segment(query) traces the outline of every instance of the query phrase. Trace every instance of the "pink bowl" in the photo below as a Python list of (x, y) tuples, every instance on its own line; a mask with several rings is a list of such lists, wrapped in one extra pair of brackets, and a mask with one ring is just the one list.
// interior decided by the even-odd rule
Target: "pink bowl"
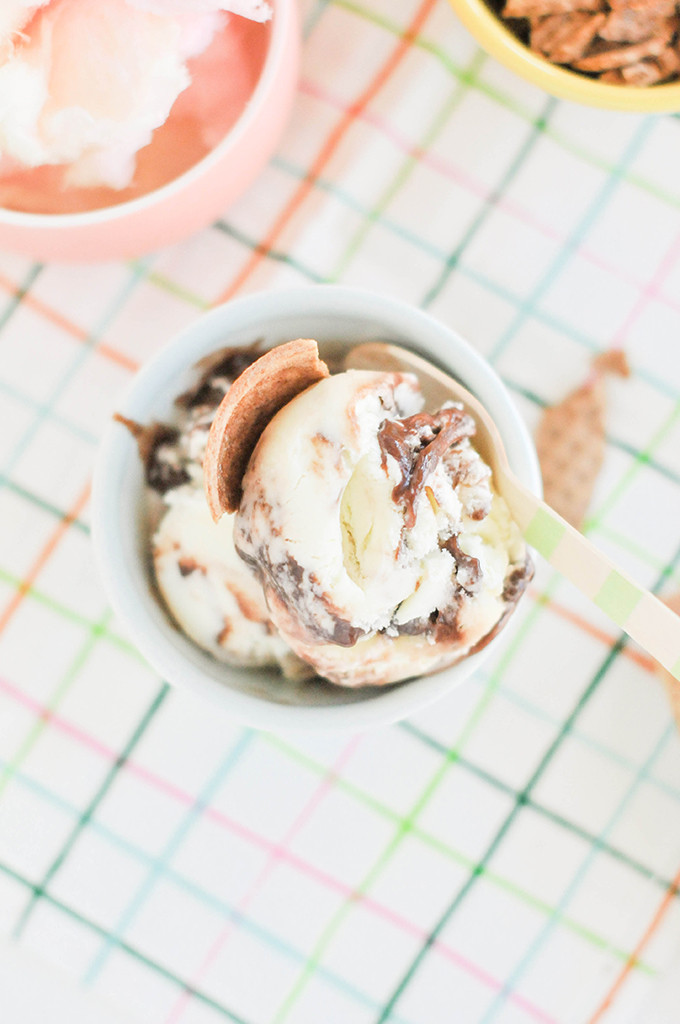
[(296, 88), (299, 64), (300, 37), (296, 0), (273, 0), (274, 11), (261, 72), (241, 114), (219, 143), (189, 169), (164, 185), (128, 201), (85, 212), (65, 213), (29, 213), (0, 207), (0, 246), (42, 261), (84, 262), (131, 258), (175, 242), (213, 222), (250, 184), (273, 153), (287, 123)]

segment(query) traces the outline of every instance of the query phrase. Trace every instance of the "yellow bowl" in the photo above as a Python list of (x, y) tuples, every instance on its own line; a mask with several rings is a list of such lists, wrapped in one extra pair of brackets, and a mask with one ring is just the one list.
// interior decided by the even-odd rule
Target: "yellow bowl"
[(535, 54), (519, 40), (483, 0), (448, 0), (455, 12), (483, 49), (513, 71), (533, 84), (557, 97), (601, 108), (646, 113), (659, 113), (680, 110), (680, 82), (649, 87), (618, 86), (603, 83), (554, 64)]

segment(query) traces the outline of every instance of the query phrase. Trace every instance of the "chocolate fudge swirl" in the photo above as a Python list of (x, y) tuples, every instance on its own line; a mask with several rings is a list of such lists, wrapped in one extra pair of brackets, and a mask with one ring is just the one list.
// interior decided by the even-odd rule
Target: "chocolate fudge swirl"
[(392, 495), (395, 502), (404, 502), (406, 511), (404, 523), (406, 529), (412, 529), (416, 521), (415, 504), (424, 487), (429, 476), (449, 449), (475, 434), (474, 420), (459, 407), (441, 409), (437, 414), (420, 413), (401, 419), (386, 420), (379, 432), (378, 439), (382, 456), (382, 467), (386, 469), (388, 455), (396, 460), (401, 474), (401, 480), (395, 487)]

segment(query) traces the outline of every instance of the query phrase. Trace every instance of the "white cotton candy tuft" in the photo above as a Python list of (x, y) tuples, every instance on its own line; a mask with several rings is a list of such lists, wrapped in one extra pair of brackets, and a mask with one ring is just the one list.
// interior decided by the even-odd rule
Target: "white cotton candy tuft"
[[(272, 13), (264, 0), (43, 0), (43, 4), (0, 0), (0, 160), (4, 166), (65, 165), (67, 184), (83, 187), (104, 185), (118, 190), (129, 186), (134, 176), (137, 153), (151, 141), (153, 131), (164, 124), (176, 99), (191, 82), (185, 61), (204, 52), (225, 21), (226, 7), (263, 21)], [(16, 34), (30, 22), (30, 36)]]
[(40, 8), (46, 6), (49, 0), (0, 0), (0, 56), (10, 53), (22, 31), (28, 24), (34, 13)]

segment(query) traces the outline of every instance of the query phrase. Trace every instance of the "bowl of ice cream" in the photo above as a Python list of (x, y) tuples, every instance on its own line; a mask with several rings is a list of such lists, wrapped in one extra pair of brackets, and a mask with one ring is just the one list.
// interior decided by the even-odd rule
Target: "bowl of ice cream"
[(632, 3), (628, 0), (449, 0), (456, 15), (488, 53), (518, 75), (556, 97), (607, 109), (645, 113), (658, 113), (680, 110), (680, 43), (676, 0), (660, 0), (654, 3)]
[(285, 127), (293, 101), (299, 65), (299, 25), (295, 0), (135, 0), (31, 0), (14, 0), (0, 17), (0, 245), (39, 260), (82, 262), (134, 257), (177, 241), (214, 221), (250, 184), (271, 155)]
[[(401, 374), (342, 369), (347, 352), (364, 341), (387, 340), (418, 352), (459, 379), (492, 411), (515, 473), (532, 489), (540, 491), (540, 475), (531, 439), (509, 395), (491, 367), (457, 333), (418, 309), (360, 289), (319, 286), (240, 298), (208, 313), (166, 347), (137, 374), (101, 444), (93, 492), (93, 533), (102, 575), (114, 608), (139, 650), (167, 680), (219, 702), (238, 718), (259, 728), (359, 728), (400, 719), (448, 692), (490, 656), (514, 622), (511, 613), (528, 578), (526, 550), (474, 447), (474, 425), (455, 408), (425, 409), (417, 378)], [(258, 363), (253, 360), (296, 338), (314, 339), (332, 372), (289, 401), (268, 420), (247, 463), (238, 510), (213, 522), (203, 487), (203, 463), (217, 411)]]

